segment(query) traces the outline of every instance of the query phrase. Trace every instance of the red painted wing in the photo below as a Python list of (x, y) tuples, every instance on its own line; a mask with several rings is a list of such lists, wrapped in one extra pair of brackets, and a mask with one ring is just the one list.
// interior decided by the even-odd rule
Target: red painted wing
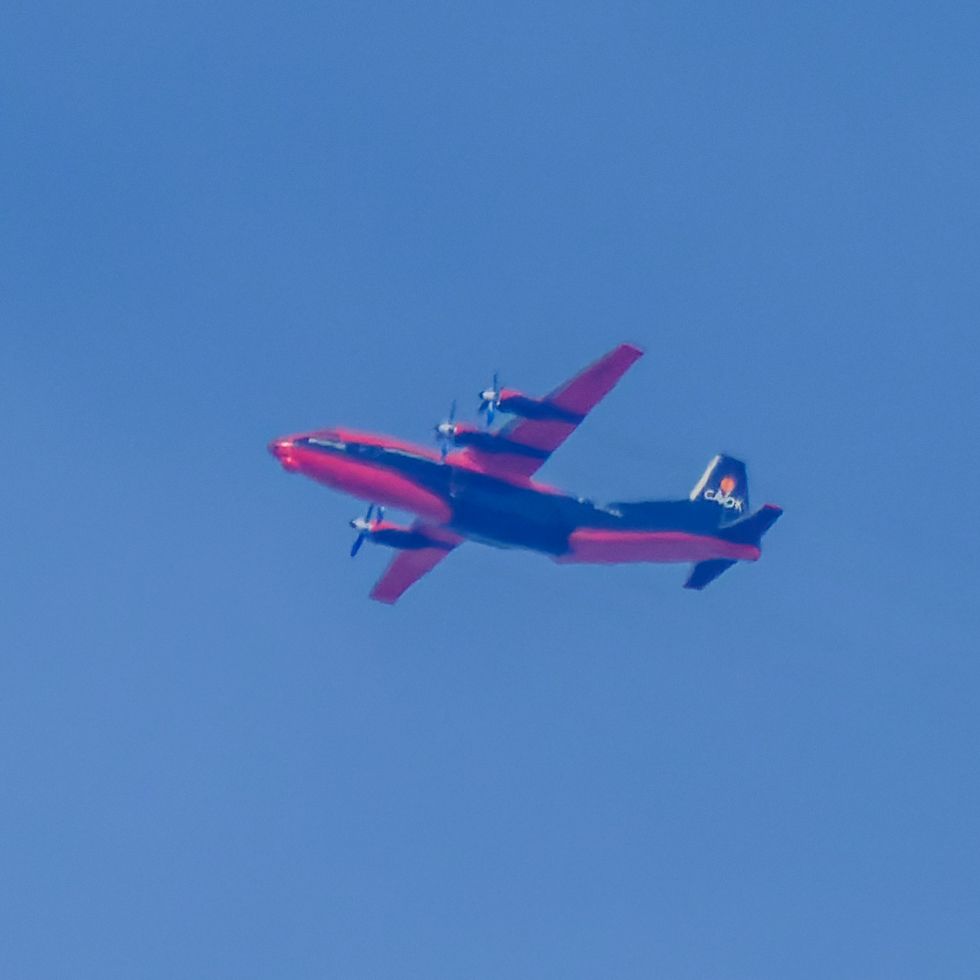
[(515, 453), (503, 452), (488, 453), (474, 447), (463, 451), (481, 470), (505, 476), (528, 478), (536, 472), (550, 456), (575, 430), (587, 414), (616, 384), (632, 364), (642, 355), (643, 351), (631, 344), (621, 344), (548, 395), (546, 401), (572, 416), (580, 416), (577, 420), (565, 420), (515, 419), (500, 430), (499, 438), (515, 443), (519, 447)]
[(413, 524), (413, 530), (420, 531), (444, 542), (446, 546), (399, 551), (394, 557), (370, 594), (371, 598), (384, 603), (394, 604), (408, 588), (430, 571), (458, 545), (463, 539), (451, 533), (426, 525), (420, 521)]

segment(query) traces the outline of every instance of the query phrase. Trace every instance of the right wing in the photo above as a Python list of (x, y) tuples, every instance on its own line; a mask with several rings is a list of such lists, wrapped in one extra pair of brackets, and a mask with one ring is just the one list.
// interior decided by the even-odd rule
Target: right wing
[(560, 445), (572, 434), (588, 413), (616, 384), (629, 367), (643, 354), (642, 350), (630, 344), (621, 344), (549, 394), (544, 401), (565, 417), (549, 418), (517, 418), (506, 425), (496, 435), (496, 451), (491, 452), (475, 447), (467, 447), (462, 453), (483, 471), (505, 477), (530, 478)]
[(370, 594), (371, 598), (387, 604), (394, 604), (408, 588), (430, 571), (464, 540), (459, 536), (417, 521), (412, 529), (440, 542), (439, 546), (400, 550), (393, 558)]

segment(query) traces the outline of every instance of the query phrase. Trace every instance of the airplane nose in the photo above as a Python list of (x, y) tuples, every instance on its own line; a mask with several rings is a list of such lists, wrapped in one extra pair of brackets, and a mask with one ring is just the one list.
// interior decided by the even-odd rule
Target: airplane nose
[(284, 469), (288, 471), (293, 471), (298, 469), (298, 462), (295, 457), (294, 452), (294, 444), (293, 440), (286, 438), (278, 438), (269, 443), (268, 448), (269, 452), (278, 459)]

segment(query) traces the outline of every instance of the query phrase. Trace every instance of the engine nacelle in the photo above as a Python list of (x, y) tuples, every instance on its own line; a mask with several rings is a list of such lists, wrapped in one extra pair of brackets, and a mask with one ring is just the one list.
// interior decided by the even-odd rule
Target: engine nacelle
[(535, 420), (546, 420), (561, 421), (576, 425), (582, 422), (584, 415), (564, 408), (548, 399), (536, 399), (512, 389), (502, 389), (493, 401), (496, 411)]
[(481, 452), (489, 454), (505, 454), (526, 456), (537, 459), (546, 460), (551, 453), (526, 444), (509, 439), (500, 431), (482, 430), (470, 427), (457, 426), (451, 441), (458, 447), (471, 447)]
[(400, 550), (417, 550), (425, 548), (441, 548), (449, 550), (450, 545), (430, 535), (415, 529), (396, 525), (392, 523), (376, 523), (366, 534), (372, 542)]

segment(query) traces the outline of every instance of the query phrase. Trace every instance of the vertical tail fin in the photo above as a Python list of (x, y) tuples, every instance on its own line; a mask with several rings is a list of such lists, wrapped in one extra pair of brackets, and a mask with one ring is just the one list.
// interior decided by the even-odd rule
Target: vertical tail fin
[(712, 502), (722, 508), (721, 521), (725, 523), (738, 519), (748, 513), (749, 505), (748, 483), (745, 463), (730, 456), (719, 454), (712, 459), (703, 475), (691, 492), (690, 497), (692, 501), (702, 500)]

